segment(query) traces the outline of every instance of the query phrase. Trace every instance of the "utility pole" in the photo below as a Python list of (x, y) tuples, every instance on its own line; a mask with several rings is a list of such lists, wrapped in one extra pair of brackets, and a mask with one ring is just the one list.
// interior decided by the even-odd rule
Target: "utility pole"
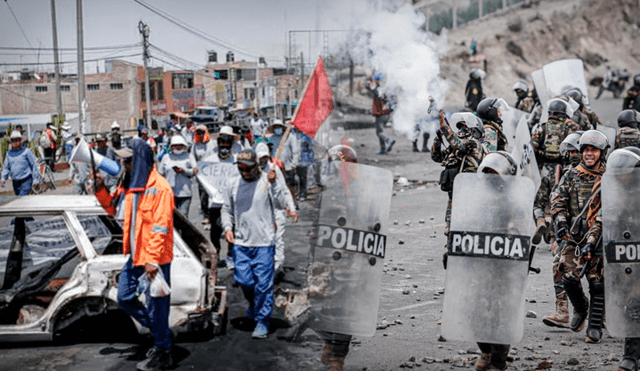
[(77, 41), (78, 75), (78, 108), (80, 129), (82, 134), (87, 133), (86, 120), (86, 110), (87, 104), (85, 100), (85, 85), (84, 64), (83, 29), (83, 21), (82, 0), (76, 0), (77, 4)]
[(57, 25), (55, 7), (55, 0), (51, 0), (52, 33), (53, 37), (54, 58), (56, 93), (56, 105), (57, 115), (60, 120), (63, 114), (62, 102), (61, 95), (61, 82), (59, 60), (58, 48), (57, 29)]
[(145, 86), (146, 108), (146, 118), (145, 120), (146, 124), (145, 126), (150, 129), (151, 127), (151, 106), (150, 87), (149, 76), (148, 61), (150, 56), (149, 51), (149, 42), (148, 40), (150, 32), (149, 27), (144, 23), (140, 20), (138, 27), (139, 31), (143, 38), (143, 58), (145, 74)]

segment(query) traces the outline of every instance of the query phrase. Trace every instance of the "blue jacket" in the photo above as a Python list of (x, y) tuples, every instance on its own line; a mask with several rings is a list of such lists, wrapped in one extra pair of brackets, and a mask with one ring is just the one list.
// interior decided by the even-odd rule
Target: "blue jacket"
[(7, 153), (1, 175), (1, 181), (6, 181), (9, 175), (10, 175), (13, 180), (23, 180), (32, 175), (35, 184), (40, 184), (40, 175), (36, 159), (30, 148), (23, 147), (18, 150), (10, 149)]

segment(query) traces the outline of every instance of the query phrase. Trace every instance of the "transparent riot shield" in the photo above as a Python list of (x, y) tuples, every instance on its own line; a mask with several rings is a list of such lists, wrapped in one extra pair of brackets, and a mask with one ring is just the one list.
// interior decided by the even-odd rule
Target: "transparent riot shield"
[(607, 319), (607, 329), (612, 336), (619, 337), (640, 337), (640, 206), (640, 199), (637, 194), (637, 190), (640, 183), (640, 168), (616, 168), (607, 170), (603, 176), (601, 189), (603, 228), (603, 241), (605, 261), (604, 269), (605, 285), (605, 304)]
[(585, 100), (585, 104), (588, 108), (590, 104), (588, 97), (587, 85), (584, 73), (584, 65), (581, 59), (564, 59), (549, 63), (543, 66), (542, 70), (544, 78), (545, 92), (545, 100), (543, 100), (539, 90), (537, 90), (543, 106), (541, 122), (546, 122), (548, 115), (547, 102), (552, 99), (562, 94), (568, 90), (575, 87), (579, 88), (583, 95)]
[(503, 112), (501, 110), (502, 116), (502, 122), (503, 130), (507, 138), (508, 142), (507, 150), (509, 151), (513, 150), (516, 137), (517, 127), (522, 117), (528, 117), (530, 115), (526, 112), (515, 108), (510, 106), (509, 109)]
[(523, 337), (526, 277), (528, 272), (530, 249), (530, 238), (534, 229), (532, 213), (535, 190), (533, 181), (527, 177), (464, 173), (458, 175), (454, 181), (451, 221), (451, 231), (449, 235), (449, 252), (446, 276), (442, 323), (442, 335), (451, 340), (511, 344), (519, 342)]
[(531, 76), (540, 102), (546, 102), (551, 98), (547, 94), (547, 90), (543, 72), (541, 68), (532, 72)]
[(536, 193), (541, 183), (541, 178), (537, 162), (535, 155), (532, 141), (526, 116), (522, 116), (518, 125), (514, 142), (513, 149), (511, 153), (519, 164), (517, 171), (517, 175), (530, 178), (534, 183)]
[[(610, 147), (613, 148), (615, 147), (615, 142), (617, 134), (617, 130), (615, 128), (603, 125), (598, 125), (597, 130), (600, 131), (605, 134), (609, 142)], [(611, 150), (610, 148), (609, 152), (610, 154)]]
[(378, 311), (381, 280), (387, 245), (387, 227), (392, 191), (393, 179), (391, 171), (370, 166), (346, 162), (334, 162), (325, 163), (322, 176), (323, 187), (315, 235), (311, 240), (312, 261), (308, 271), (308, 295), (312, 319), (308, 326), (316, 330), (358, 336), (374, 336)]

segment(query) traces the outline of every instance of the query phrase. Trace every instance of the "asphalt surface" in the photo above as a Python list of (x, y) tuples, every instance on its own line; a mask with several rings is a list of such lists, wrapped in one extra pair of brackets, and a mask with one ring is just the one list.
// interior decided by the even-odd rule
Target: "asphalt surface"
[[(432, 161), (428, 153), (413, 153), (409, 140), (393, 133), (389, 127), (384, 131), (399, 140), (389, 155), (376, 155), (377, 139), (372, 128), (346, 131), (358, 154), (360, 163), (390, 169), (396, 181), (402, 177), (408, 180), (406, 187), (395, 183), (389, 218), (388, 238), (376, 332), (372, 338), (357, 337), (353, 340), (344, 370), (395, 370), (409, 368), (432, 370), (448, 370), (460, 368), (473, 368), (472, 362), (478, 350), (475, 343), (447, 341), (439, 336), (445, 274), (441, 260), (445, 245), (444, 220), (447, 196), (436, 183), (442, 167)], [(288, 342), (280, 338), (286, 331), (286, 324), (278, 319), (273, 320), (269, 337), (265, 340), (254, 340), (250, 338), (252, 328), (243, 317), (246, 305), (239, 288), (235, 287), (226, 269), (220, 268), (221, 283), (229, 288), (229, 324), (226, 334), (209, 339), (178, 339), (174, 347), (175, 370), (325, 370), (319, 359), (322, 342), (312, 330), (306, 330), (296, 342)], [(547, 327), (541, 323), (542, 316), (554, 313), (555, 303), (551, 273), (551, 255), (548, 245), (542, 244), (538, 249), (532, 265), (541, 269), (541, 273), (528, 275), (525, 310), (535, 312), (536, 318), (525, 318), (524, 340), (513, 345), (509, 370), (555, 369), (560, 370), (604, 370), (615, 369), (622, 353), (622, 340), (609, 337), (606, 331), (601, 344), (591, 345), (584, 342), (585, 334)], [(66, 343), (40, 344), (8, 344), (0, 347), (0, 370), (132, 370), (146, 349), (139, 338), (118, 336), (119, 321), (110, 325), (117, 330), (107, 338), (96, 333), (90, 324), (77, 338), (67, 339)], [(304, 253), (296, 250), (307, 227), (303, 221), (297, 225), (287, 224), (287, 257), (283, 287), (295, 287), (303, 275)], [(603, 97), (591, 105), (604, 122), (614, 123), (622, 101)], [(200, 218), (195, 200), (191, 207), (190, 218), (199, 225)], [(54, 193), (70, 193), (70, 185), (62, 185)], [(63, 181), (67, 173), (58, 172), (55, 177)], [(301, 209), (305, 210), (313, 201), (301, 202)], [(221, 256), (227, 256), (224, 248)]]

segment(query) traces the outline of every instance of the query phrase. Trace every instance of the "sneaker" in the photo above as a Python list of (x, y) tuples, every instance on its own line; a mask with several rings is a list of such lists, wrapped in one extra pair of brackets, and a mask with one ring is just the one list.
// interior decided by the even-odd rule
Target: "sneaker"
[(252, 338), (255, 339), (262, 339), (267, 338), (268, 333), (268, 329), (266, 325), (261, 322), (258, 322), (252, 334)]
[(386, 154), (387, 152), (387, 150), (385, 149), (383, 149), (377, 152), (375, 153), (379, 155), (383, 154)]
[(235, 269), (235, 266), (232, 258), (228, 257), (226, 259), (226, 263), (225, 265), (228, 270), (230, 270), (230, 271)]
[(391, 151), (393, 146), (396, 142), (396, 140), (392, 139), (390, 139), (385, 150), (387, 153)]
[(167, 350), (155, 347), (151, 348), (147, 354), (147, 358), (136, 365), (136, 369), (140, 371), (145, 371), (160, 370), (170, 368), (173, 366), (173, 362), (171, 353), (171, 349)]

